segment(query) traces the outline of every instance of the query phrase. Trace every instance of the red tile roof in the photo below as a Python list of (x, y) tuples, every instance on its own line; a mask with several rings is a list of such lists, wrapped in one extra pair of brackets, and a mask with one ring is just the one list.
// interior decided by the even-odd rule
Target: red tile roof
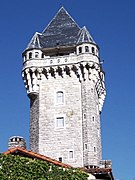
[(70, 168), (73, 167), (67, 164), (65, 164), (61, 162), (46, 156), (30, 151), (27, 150), (23, 148), (17, 147), (15, 148), (9, 149), (9, 150), (3, 153), (3, 154), (7, 155), (10, 154), (15, 155), (19, 155), (25, 157), (33, 158), (42, 160), (47, 162), (50, 163), (54, 164), (54, 165), (66, 168)]

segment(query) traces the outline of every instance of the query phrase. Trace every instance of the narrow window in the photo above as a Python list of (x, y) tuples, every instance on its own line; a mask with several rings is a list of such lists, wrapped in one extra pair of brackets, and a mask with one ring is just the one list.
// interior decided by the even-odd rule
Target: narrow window
[(92, 54), (95, 54), (95, 49), (96, 48), (92, 47)]
[(59, 157), (58, 159), (61, 163), (62, 161), (62, 157)]
[(82, 47), (79, 47), (79, 53), (82, 53)]
[(94, 147), (94, 152), (96, 152), (96, 147)]
[(62, 91), (58, 91), (56, 95), (56, 103), (59, 104), (63, 104), (64, 102), (64, 93)]
[(41, 58), (44, 58), (44, 55), (43, 52)]
[(69, 159), (72, 160), (74, 158), (73, 151), (69, 151)]
[(84, 147), (86, 150), (87, 148), (87, 144), (85, 142)]
[(84, 119), (86, 119), (86, 114), (84, 112)]
[(85, 46), (85, 52), (89, 52), (89, 47), (87, 46)]
[(35, 52), (35, 58), (39, 58), (39, 52)]
[(30, 52), (29, 55), (29, 59), (33, 58), (32, 57), (32, 52)]
[(93, 115), (92, 119), (93, 123), (95, 121), (95, 117)]
[(65, 123), (64, 122), (64, 117), (57, 117), (56, 120), (56, 128), (64, 128)]

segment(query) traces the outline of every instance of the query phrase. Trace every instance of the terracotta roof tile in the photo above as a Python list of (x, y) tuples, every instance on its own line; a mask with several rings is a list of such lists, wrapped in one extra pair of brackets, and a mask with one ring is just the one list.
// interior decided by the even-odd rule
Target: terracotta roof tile
[(27, 150), (23, 148), (17, 147), (15, 148), (9, 149), (9, 150), (3, 153), (3, 154), (7, 155), (9, 154), (18, 155), (27, 156), (27, 157), (39, 159), (53, 164), (57, 166), (60, 166), (65, 168), (69, 168), (73, 167), (67, 164), (65, 164), (61, 162), (51, 158), (37, 153), (30, 151)]

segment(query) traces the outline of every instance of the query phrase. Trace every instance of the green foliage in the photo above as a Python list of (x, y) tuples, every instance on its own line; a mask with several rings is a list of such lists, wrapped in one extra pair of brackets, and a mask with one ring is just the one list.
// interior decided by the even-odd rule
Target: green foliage
[(41, 160), (26, 158), (27, 157), (22, 157), (15, 155), (0, 155), (0, 180), (87, 180), (88, 176), (87, 174), (78, 169), (75, 169), (71, 168), (67, 169), (60, 167), (54, 165)]

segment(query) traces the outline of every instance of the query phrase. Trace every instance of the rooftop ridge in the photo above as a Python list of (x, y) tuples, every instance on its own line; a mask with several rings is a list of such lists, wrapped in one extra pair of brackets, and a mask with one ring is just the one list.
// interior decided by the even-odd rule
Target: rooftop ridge
[(79, 25), (78, 25), (74, 19), (72, 17), (63, 6), (62, 4), (61, 8), (60, 8), (52, 19), (44, 29), (42, 32), (43, 36), (44, 34), (44, 33), (49, 26), (51, 24), (61, 11), (64, 11), (72, 20), (78, 27), (80, 29)]
[(27, 155), (27, 156), (36, 158), (41, 160), (46, 161), (53, 164), (57, 166), (60, 166), (66, 168), (71, 168), (73, 167), (69, 165), (61, 162), (57, 160), (47, 156), (37, 153), (36, 153), (32, 151), (27, 150), (24, 148), (19, 147), (15, 147), (15, 148), (10, 149), (2, 154), (7, 155), (16, 153), (14, 154), (16, 154), (20, 152), (21, 153)]

